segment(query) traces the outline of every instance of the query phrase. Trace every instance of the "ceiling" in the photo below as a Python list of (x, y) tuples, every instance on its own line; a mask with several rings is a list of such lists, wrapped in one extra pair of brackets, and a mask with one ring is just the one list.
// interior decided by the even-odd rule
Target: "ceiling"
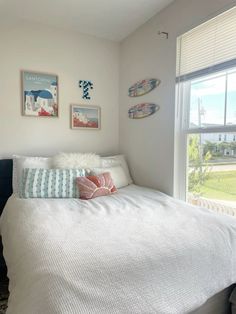
[(158, 12), (174, 0), (0, 0), (0, 20), (5, 20), (23, 19), (35, 22), (39, 22), (44, 24), (80, 32), (116, 41), (120, 41), (126, 37), (136, 29), (143, 24)]

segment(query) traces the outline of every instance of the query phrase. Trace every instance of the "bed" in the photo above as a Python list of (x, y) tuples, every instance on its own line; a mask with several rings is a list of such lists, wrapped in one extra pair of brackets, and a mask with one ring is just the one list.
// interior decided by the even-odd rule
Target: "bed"
[(1, 217), (1, 232), (3, 240), (4, 254), (8, 268), (9, 287), (10, 292), (8, 314), (100, 313), (161, 314), (175, 314), (190, 313), (201, 314), (210, 313), (221, 314), (230, 312), (229, 297), (236, 281), (236, 222), (235, 218), (185, 204), (157, 191), (137, 186), (133, 184), (119, 190), (117, 194), (93, 199), (88, 201), (76, 199), (20, 199), (12, 195), (8, 200)]

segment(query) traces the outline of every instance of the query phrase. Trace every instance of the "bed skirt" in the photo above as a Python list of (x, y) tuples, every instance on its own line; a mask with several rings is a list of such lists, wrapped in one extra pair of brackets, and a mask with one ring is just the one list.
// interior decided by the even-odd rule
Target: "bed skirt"
[[(232, 303), (232, 314), (236, 314), (236, 290), (234, 294), (232, 292), (234, 288), (235, 286), (233, 285), (216, 294), (212, 297), (198, 309), (190, 313), (193, 314), (211, 314), (215, 313), (220, 314), (230, 314), (231, 312), (231, 305), (230, 300)], [(233, 294), (235, 295), (234, 299), (235, 303), (235, 305), (233, 305), (233, 297), (232, 299)], [(234, 306), (234, 310), (233, 312), (233, 308)], [(232, 297), (231, 294), (231, 292), (232, 293)]]

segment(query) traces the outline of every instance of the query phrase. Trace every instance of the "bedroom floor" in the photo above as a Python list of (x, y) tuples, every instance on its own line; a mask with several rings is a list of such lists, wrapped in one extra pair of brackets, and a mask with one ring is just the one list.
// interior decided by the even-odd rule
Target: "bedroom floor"
[(0, 282), (0, 314), (4, 314), (6, 313), (8, 298), (9, 294), (8, 289), (8, 283), (7, 281), (5, 282)]

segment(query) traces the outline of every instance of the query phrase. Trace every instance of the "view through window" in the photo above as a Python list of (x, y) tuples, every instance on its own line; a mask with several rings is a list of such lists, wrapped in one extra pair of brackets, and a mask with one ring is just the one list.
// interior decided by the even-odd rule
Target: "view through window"
[[(188, 119), (187, 154), (187, 199), (190, 203), (206, 207), (223, 211), (228, 211), (236, 215), (236, 132), (224, 132), (224, 127), (236, 125), (236, 68), (226, 71), (209, 75), (192, 81), (188, 83), (190, 102)], [(215, 130), (219, 129), (219, 132), (211, 132), (212, 127)]]
[(236, 133), (226, 133), (222, 134), (214, 133), (206, 133), (204, 134), (192, 134), (188, 135), (188, 146), (187, 197), (188, 202), (205, 207), (224, 211), (227, 210), (236, 215), (236, 140), (235, 142)]

